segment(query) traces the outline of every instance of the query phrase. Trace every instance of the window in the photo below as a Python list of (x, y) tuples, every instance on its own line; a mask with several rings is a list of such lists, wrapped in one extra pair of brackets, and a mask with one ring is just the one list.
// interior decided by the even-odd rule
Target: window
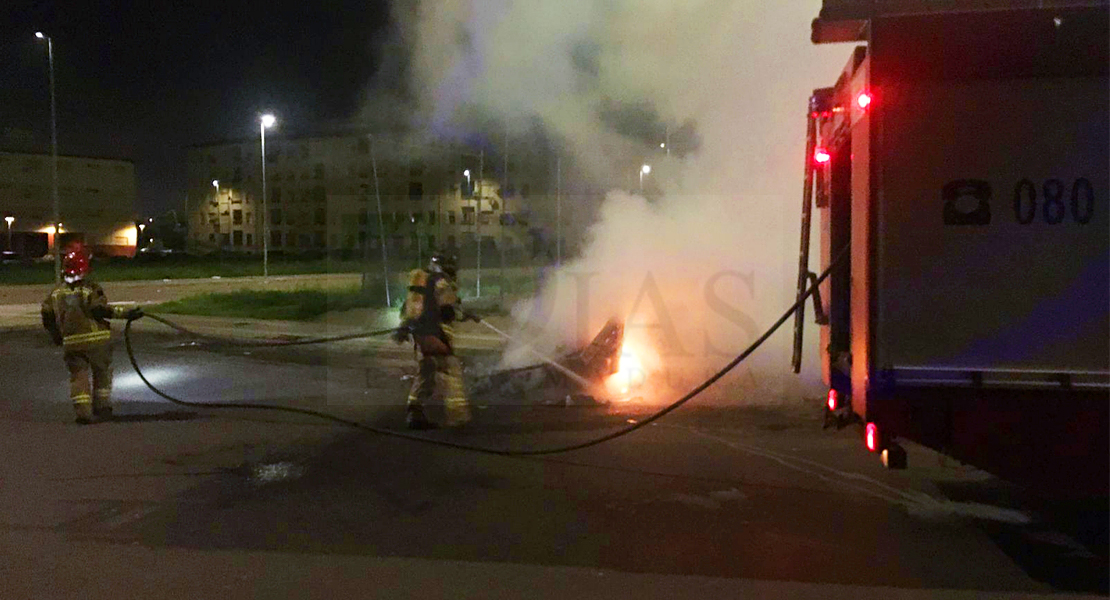
[(312, 244), (312, 235), (305, 233), (299, 235), (298, 243), (300, 247), (306, 248), (310, 248)]
[(221, 238), (222, 236), (221, 244), (224, 248), (230, 245), (231, 237), (229, 233), (225, 233), (221, 234)]
[(462, 221), (464, 225), (473, 225), (475, 222), (475, 207), (463, 207), (462, 212)]
[(270, 195), (270, 202), (277, 204), (281, 202), (282, 197), (280, 188), (272, 188)]
[(326, 224), (326, 211), (322, 208), (317, 208), (314, 213), (314, 225), (322, 225)]
[(214, 233), (210, 233), (208, 237), (209, 242), (214, 243), (215, 243), (216, 239), (216, 234)]
[(485, 225), (489, 225), (492, 221), (492, 217), (493, 213), (492, 211), (482, 211), (479, 219), (481, 224)]
[(282, 213), (281, 209), (270, 209), (270, 218), (271, 224), (276, 225), (282, 224)]
[(428, 223), (431, 225), (435, 225), (437, 220), (437, 215), (436, 211), (428, 211)]
[(233, 216), (232, 223), (235, 225), (242, 225), (243, 221), (243, 210), (237, 209), (232, 212)]
[(456, 212), (452, 210), (448, 212), (448, 223), (451, 224), (455, 224), (456, 222)]
[(248, 246), (252, 246), (253, 244), (253, 234), (247, 232), (246, 237), (246, 245)]
[(318, 203), (322, 203), (326, 202), (327, 195), (326, 190), (323, 186), (316, 186), (310, 192), (312, 201)]
[(236, 246), (243, 246), (243, 232), (240, 230), (235, 230), (233, 233), (233, 244)]
[(271, 236), (270, 245), (278, 247), (282, 246), (282, 231), (271, 231)]
[(415, 181), (409, 183), (409, 196), (410, 200), (421, 200), (423, 196), (423, 187), (422, 182)]

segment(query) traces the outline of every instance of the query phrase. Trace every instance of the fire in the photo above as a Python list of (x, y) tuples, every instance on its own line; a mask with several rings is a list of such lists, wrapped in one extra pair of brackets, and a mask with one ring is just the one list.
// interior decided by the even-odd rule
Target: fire
[(609, 376), (605, 383), (611, 393), (626, 395), (634, 388), (644, 383), (645, 375), (643, 364), (635, 350), (624, 344), (621, 350), (617, 372)]

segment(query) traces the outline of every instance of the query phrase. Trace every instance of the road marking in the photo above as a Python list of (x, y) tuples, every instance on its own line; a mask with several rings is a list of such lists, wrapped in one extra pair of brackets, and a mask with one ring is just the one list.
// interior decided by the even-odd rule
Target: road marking
[(1033, 520), (1025, 513), (1017, 510), (978, 503), (953, 501), (936, 498), (924, 492), (898, 489), (863, 474), (841, 470), (804, 458), (784, 454), (764, 448), (730, 440), (690, 427), (663, 425), (671, 428), (687, 430), (695, 435), (715, 441), (736, 450), (769, 459), (791, 469), (817, 478), (904, 507), (910, 514), (926, 518), (938, 518), (958, 516), (997, 521), (1014, 524), (1029, 524)]

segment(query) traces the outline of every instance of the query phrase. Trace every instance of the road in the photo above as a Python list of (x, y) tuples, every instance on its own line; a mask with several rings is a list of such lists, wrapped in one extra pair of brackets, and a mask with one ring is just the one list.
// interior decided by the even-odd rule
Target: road
[[(298, 416), (263, 412), (202, 410), (175, 406), (154, 396), (130, 370), (121, 347), (116, 352), (117, 419), (88, 427), (72, 424), (62, 360), (39, 330), (3, 331), (0, 461), (0, 598), (247, 597), (592, 598), (596, 597), (1007, 598), (1106, 594), (1105, 511), (1053, 510), (979, 471), (944, 462), (922, 448), (910, 447), (911, 470), (891, 473), (860, 448), (856, 431), (822, 431), (819, 406), (804, 404), (762, 407), (740, 398), (734, 408), (696, 406), (605, 445), (549, 458), (520, 459), (464, 452), (384, 437)], [(182, 338), (148, 328), (136, 335), (139, 360), (153, 382), (175, 395), (198, 401), (242, 400), (308, 407), (399, 431), (409, 351), (383, 341), (366, 343), (361, 354), (330, 352), (326, 348), (214, 350), (183, 344)], [(584, 439), (641, 416), (645, 407), (560, 408), (485, 404), (479, 397), (476, 420), (468, 430), (429, 432), (431, 438), (502, 448), (534, 448)], [(487, 362), (492, 351), (484, 341), (463, 349), (470, 364)], [(1102, 541), (1085, 537), (1102, 527)]]

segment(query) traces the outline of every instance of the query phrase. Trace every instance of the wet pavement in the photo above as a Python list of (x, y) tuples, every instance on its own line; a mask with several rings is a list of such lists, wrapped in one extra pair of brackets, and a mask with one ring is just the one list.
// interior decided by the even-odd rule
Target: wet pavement
[[(374, 435), (294, 415), (235, 410), (215, 411), (170, 405), (146, 390), (117, 350), (117, 419), (85, 428), (71, 424), (62, 362), (39, 331), (3, 332), (0, 462), (0, 574), (5, 598), (175, 596), (418, 597), (853, 597), (1020, 597), (1024, 594), (1107, 594), (1106, 504), (1066, 505), (1041, 501), (991, 477), (911, 446), (909, 471), (888, 472), (859, 446), (858, 431), (822, 431), (819, 402), (764, 406), (740, 398), (730, 407), (693, 404), (656, 424), (599, 447), (549, 457), (511, 458), (466, 452)], [(142, 365), (154, 383), (189, 400), (271, 402), (317, 410), (399, 431), (410, 351), (384, 342), (368, 342), (360, 352), (330, 352), (323, 348), (220, 350), (183, 346), (179, 337), (151, 331), (136, 339)], [(580, 441), (643, 417), (648, 408), (631, 404), (572, 408), (502, 404), (475, 398), (476, 420), (466, 430), (428, 432), (429, 438), (494, 448), (534, 449)], [(478, 345), (465, 351), (473, 366), (491, 361), (493, 349)]]

